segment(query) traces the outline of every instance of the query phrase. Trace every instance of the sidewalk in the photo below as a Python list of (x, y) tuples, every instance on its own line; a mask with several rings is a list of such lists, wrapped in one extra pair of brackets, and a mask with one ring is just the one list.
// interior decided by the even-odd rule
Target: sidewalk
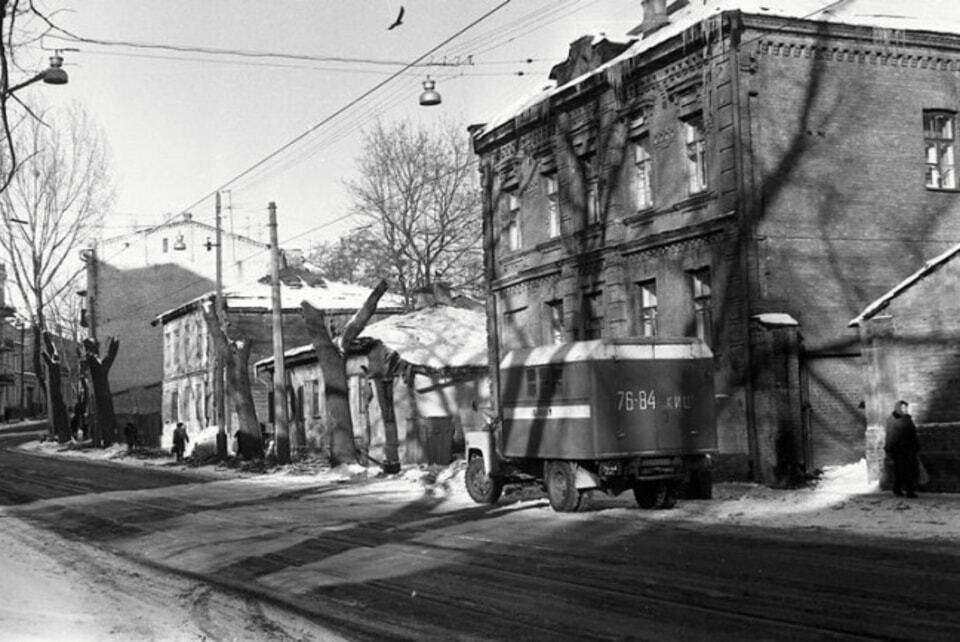
[[(553, 514), (547, 506), (543, 519), (578, 519), (641, 520), (662, 523), (681, 523), (690, 528), (731, 527), (751, 526), (780, 531), (782, 535), (819, 532), (838, 536), (857, 535), (893, 540), (909, 540), (952, 546), (960, 543), (960, 494), (921, 494), (918, 500), (898, 498), (867, 483), (865, 462), (828, 468), (814, 487), (781, 490), (748, 483), (715, 483), (713, 500), (681, 500), (675, 509), (666, 511), (644, 511), (637, 509), (630, 492), (614, 498), (598, 495), (591, 496), (590, 509), (575, 516)], [(467, 496), (463, 481), (463, 462), (456, 462), (445, 468), (408, 465), (400, 475), (379, 478), (380, 469), (353, 466), (331, 469), (317, 460), (277, 467), (267, 472), (253, 472), (221, 465), (194, 466), (176, 463), (164, 455), (149, 457), (127, 453), (125, 446), (115, 445), (106, 449), (76, 450), (53, 443), (35, 441), (20, 445), (20, 450), (50, 456), (84, 458), (118, 465), (159, 467), (197, 475), (199, 479), (245, 480), (250, 486), (243, 492), (250, 492), (255, 486), (276, 490), (326, 487), (332, 484), (357, 487), (355, 491), (391, 504), (441, 497), (454, 508), (475, 506)], [(544, 508), (546, 503), (538, 493), (528, 489), (518, 496), (523, 504)], [(501, 503), (512, 499), (509, 494)]]

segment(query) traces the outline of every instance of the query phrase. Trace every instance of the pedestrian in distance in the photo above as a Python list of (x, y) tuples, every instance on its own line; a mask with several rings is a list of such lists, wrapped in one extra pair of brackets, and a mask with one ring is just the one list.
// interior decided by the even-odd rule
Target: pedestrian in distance
[(885, 431), (885, 454), (892, 465), (893, 481), (893, 491), (895, 495), (915, 498), (918, 475), (918, 462), (919, 444), (916, 427), (908, 410), (909, 403), (900, 399), (895, 405), (893, 412), (886, 422)]
[(182, 463), (186, 445), (189, 441), (189, 436), (188, 436), (184, 425), (182, 422), (178, 422), (173, 434), (173, 450), (177, 461)]
[(124, 428), (124, 434), (128, 449), (128, 452), (133, 451), (136, 445), (137, 439), (137, 429), (133, 422), (128, 421)]

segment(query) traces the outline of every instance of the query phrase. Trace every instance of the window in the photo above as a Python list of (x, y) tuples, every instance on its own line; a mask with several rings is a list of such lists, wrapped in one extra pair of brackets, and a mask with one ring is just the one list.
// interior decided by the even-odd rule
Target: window
[(690, 273), (693, 295), (694, 308), (695, 336), (711, 345), (712, 341), (712, 305), (711, 276), (709, 268), (704, 268)]
[(924, 111), (923, 118), (925, 153), (925, 184), (927, 188), (942, 189), (957, 189), (957, 184), (955, 169), (955, 154), (954, 113), (939, 111)]
[(544, 176), (544, 185), (547, 201), (548, 229), (548, 234), (549, 238), (555, 238), (561, 235), (557, 179), (555, 174)]
[(520, 225), (520, 198), (514, 194), (510, 194), (508, 200), (509, 213), (505, 231), (509, 250), (514, 251), (522, 248), (522, 231)]
[(169, 410), (170, 414), (169, 417), (171, 422), (175, 422), (179, 420), (179, 394), (178, 390), (172, 390), (170, 398), (170, 406)]
[(537, 370), (534, 368), (527, 368), (525, 371), (525, 387), (527, 396), (535, 398), (537, 395)]
[(169, 248), (169, 245), (168, 238), (163, 238), (162, 241), (162, 251), (163, 253), (167, 253)]
[(707, 187), (707, 178), (705, 156), (705, 134), (702, 116), (698, 115), (683, 122), (683, 126), (685, 133), (687, 175), (688, 179), (688, 190), (691, 195), (704, 191)]
[(657, 336), (658, 332), (657, 321), (657, 290), (655, 278), (638, 283), (638, 298), (637, 300), (639, 309), (637, 317), (638, 323), (638, 328), (640, 336)]
[(563, 376), (564, 368), (562, 365), (552, 365), (542, 369), (541, 374), (542, 379), (541, 384), (541, 388), (546, 392), (548, 396), (558, 396), (562, 397), (564, 394), (564, 380)]
[(595, 165), (595, 158), (589, 157), (582, 162), (585, 190), (585, 195), (587, 215), (587, 223), (591, 224), (599, 222), (601, 213), (600, 202), (600, 198), (599, 179)]
[(634, 192), (637, 210), (642, 210), (653, 206), (652, 182), (651, 177), (652, 163), (649, 151), (649, 138), (645, 136), (634, 144)]
[(562, 299), (546, 302), (547, 331), (545, 344), (558, 344), (563, 343), (565, 339), (564, 326), (564, 308)]
[(319, 379), (313, 379), (311, 382), (311, 409), (313, 417), (320, 417), (320, 383)]
[(600, 339), (602, 335), (603, 320), (602, 291), (596, 291), (585, 294), (584, 299), (584, 313), (583, 336), (584, 340)]

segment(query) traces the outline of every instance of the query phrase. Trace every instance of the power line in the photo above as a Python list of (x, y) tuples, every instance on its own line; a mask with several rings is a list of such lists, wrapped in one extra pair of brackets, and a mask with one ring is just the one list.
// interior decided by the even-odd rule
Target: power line
[(181, 212), (188, 211), (252, 172), (305, 138), (324, 125), (362, 101), (411, 68), (421, 61), (504, 7), (512, 0), (505, 0), (417, 58), (358, 96), (310, 128), (305, 132), (295, 137), (223, 184), (211, 192), (181, 210)]
[[(149, 49), (182, 53), (206, 54), (212, 56), (225, 56), (260, 59), (281, 59), (314, 62), (326, 62), (382, 66), (423, 67), (452, 67), (494, 64), (515, 64), (525, 62), (533, 62), (533, 59), (502, 61), (453, 60), (429, 61), (423, 63), (422, 59), (412, 63), (402, 60), (380, 59), (309, 54), (290, 54), (286, 53), (217, 48), (202, 46), (186, 46), (157, 43), (146, 43), (131, 41), (118, 41), (104, 40), (82, 37), (66, 37), (49, 33), (49, 38), (68, 42), (113, 47), (121, 47), (137, 49)], [(125, 53), (130, 56), (137, 55)]]

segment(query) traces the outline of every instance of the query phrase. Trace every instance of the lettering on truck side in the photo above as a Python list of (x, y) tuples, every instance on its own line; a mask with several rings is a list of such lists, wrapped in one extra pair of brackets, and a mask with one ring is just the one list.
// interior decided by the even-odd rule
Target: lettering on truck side
[[(655, 410), (657, 406), (658, 396), (655, 390), (617, 390), (617, 411), (622, 412), (627, 412)], [(665, 403), (667, 409), (687, 410), (693, 407), (693, 395), (671, 394), (663, 395), (662, 393), (659, 397), (661, 403)]]

